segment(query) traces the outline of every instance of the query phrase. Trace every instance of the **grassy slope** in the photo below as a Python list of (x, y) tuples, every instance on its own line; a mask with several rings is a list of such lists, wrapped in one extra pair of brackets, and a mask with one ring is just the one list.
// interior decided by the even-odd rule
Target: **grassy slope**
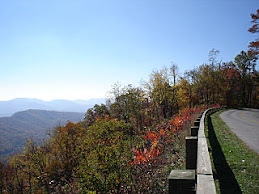
[(208, 127), (210, 131), (206, 131), (208, 139), (207, 139), (211, 157), (212, 165), (216, 187), (218, 193), (241, 193), (241, 191), (244, 193), (259, 193), (259, 155), (253, 151), (239, 139), (236, 135), (232, 133), (228, 126), (220, 119), (219, 115), (222, 111), (218, 112), (211, 115), (212, 116), (207, 116), (206, 123), (206, 127)]

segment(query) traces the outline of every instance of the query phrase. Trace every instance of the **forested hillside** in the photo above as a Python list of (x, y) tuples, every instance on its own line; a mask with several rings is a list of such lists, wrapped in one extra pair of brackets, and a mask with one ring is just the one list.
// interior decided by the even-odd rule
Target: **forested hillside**
[(31, 138), (38, 143), (42, 140), (47, 138), (48, 134), (52, 131), (53, 128), (59, 125), (63, 125), (69, 120), (72, 122), (77, 122), (83, 120), (83, 115), (85, 115), (81, 113), (63, 112), (59, 112), (40, 110), (29, 110), (25, 111), (19, 112), (10, 117), (0, 117), (0, 156), (9, 155), (20, 150), (21, 150), (27, 139)]

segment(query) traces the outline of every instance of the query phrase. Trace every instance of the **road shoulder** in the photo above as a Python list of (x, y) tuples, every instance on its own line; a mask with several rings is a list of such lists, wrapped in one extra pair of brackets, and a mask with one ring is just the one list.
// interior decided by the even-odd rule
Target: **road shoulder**
[(212, 163), (213, 173), (214, 178), (218, 193), (256, 193), (259, 189), (259, 168), (258, 163), (259, 159), (259, 155), (251, 149), (238, 138), (220, 118), (219, 115), (224, 111), (220, 111), (206, 118), (206, 127), (210, 129), (206, 131), (207, 138)]

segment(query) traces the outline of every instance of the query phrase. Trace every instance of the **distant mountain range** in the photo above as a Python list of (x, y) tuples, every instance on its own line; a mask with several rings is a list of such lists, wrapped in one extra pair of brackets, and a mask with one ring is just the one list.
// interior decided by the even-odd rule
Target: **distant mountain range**
[[(77, 122), (82, 121), (84, 117), (84, 113), (66, 112), (60, 112), (41, 110), (27, 110), (20, 112), (16, 113), (10, 117), (4, 117), (0, 118), (0, 155), (4, 156), (5, 155), (9, 155), (18, 151), (22, 148), (28, 138), (32, 138), (35, 142), (39, 142), (47, 137), (47, 132), (55, 127), (60, 125), (64, 125), (69, 120), (72, 122)], [(59, 101), (55, 101), (56, 105), (61, 105)], [(69, 107), (67, 103), (66, 105), (67, 109)], [(35, 106), (36, 102), (42, 102), (40, 101), (35, 101)]]
[(88, 110), (87, 109), (92, 107), (96, 104), (98, 104), (105, 103), (105, 99), (101, 98), (97, 99), (83, 100), (77, 100), (73, 101), (67, 100), (61, 100), (45, 101), (37, 99), (21, 98), (17, 98), (12, 100), (6, 101), (0, 101), (0, 117), (7, 117), (12, 115), (17, 112), (26, 110), (31, 109), (49, 110), (51, 111), (72, 112), (77, 112), (84, 113)]

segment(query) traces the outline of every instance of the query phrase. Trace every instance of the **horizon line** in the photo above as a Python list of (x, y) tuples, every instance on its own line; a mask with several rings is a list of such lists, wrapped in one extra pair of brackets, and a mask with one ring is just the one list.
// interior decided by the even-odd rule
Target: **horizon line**
[(83, 98), (77, 99), (60, 98), (47, 99), (38, 98), (28, 97), (17, 97), (13, 98), (5, 99), (0, 99), (0, 102), (5, 102), (14, 100), (23, 99), (37, 100), (49, 102), (52, 101), (62, 100), (71, 101), (86, 101), (98, 99), (104, 99), (104, 100), (108, 98), (104, 97), (96, 97), (84, 99)]

